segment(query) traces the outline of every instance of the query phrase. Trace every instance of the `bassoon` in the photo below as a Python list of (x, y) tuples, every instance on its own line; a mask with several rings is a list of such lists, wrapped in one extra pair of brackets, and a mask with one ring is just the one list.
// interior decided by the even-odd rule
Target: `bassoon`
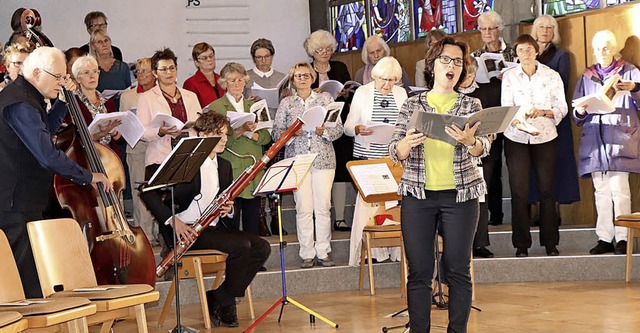
[[(198, 235), (221, 215), (221, 209), (227, 201), (233, 200), (242, 192), (267, 164), (270, 160), (274, 158), (280, 149), (282, 149), (292, 136), (301, 129), (304, 123), (299, 117), (267, 151), (258, 161), (251, 166), (245, 169), (234, 182), (214, 199), (210, 205), (208, 205), (201, 216), (192, 226), (194, 230)], [(175, 248), (168, 253), (157, 267), (156, 274), (159, 278), (173, 265), (176, 259), (180, 259), (185, 252), (192, 246), (196, 239), (192, 240), (182, 240), (177, 244)]]

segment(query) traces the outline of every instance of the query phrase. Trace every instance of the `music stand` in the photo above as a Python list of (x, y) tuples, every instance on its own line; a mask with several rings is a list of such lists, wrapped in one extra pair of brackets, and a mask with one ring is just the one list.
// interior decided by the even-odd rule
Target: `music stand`
[[(160, 189), (170, 190), (171, 200), (172, 221), (174, 226), (176, 215), (175, 211), (174, 190), (174, 186), (180, 183), (190, 182), (196, 175), (205, 160), (213, 150), (219, 141), (221, 137), (189, 137), (181, 139), (178, 143), (149, 180), (146, 187), (142, 190), (143, 192)], [(178, 267), (177, 252), (174, 250), (174, 263), (173, 267), (174, 271), (175, 283), (176, 323), (176, 327), (168, 332), (172, 333), (197, 333), (197, 330), (182, 325), (180, 314), (180, 300)], [(175, 228), (173, 228), (173, 247), (176, 248), (177, 242), (177, 237)]]
[(310, 315), (310, 323), (314, 324), (316, 317), (333, 327), (338, 329), (338, 325), (288, 296), (287, 292), (284, 249), (286, 248), (286, 242), (284, 242), (282, 233), (281, 202), (280, 198), (281, 193), (290, 192), (296, 190), (301, 183), (308, 172), (317, 154), (310, 154), (300, 155), (277, 162), (268, 169), (253, 194), (255, 195), (262, 194), (272, 195), (276, 201), (278, 209), (278, 226), (281, 271), (282, 291), (282, 297), (267, 310), (252, 324), (243, 332), (248, 332), (255, 328), (255, 327), (280, 305), (281, 306), (278, 321), (280, 323), (283, 314), (284, 306), (290, 303), (296, 306)]

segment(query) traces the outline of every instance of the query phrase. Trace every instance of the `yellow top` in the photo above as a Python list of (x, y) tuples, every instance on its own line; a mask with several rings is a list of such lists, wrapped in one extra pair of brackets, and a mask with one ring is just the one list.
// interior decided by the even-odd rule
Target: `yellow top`
[[(453, 170), (454, 146), (442, 141), (427, 138), (424, 142), (425, 170), (425, 189), (430, 191), (455, 190), (454, 172)], [(449, 112), (454, 105), (458, 97), (458, 93), (440, 94), (429, 92), (426, 97), (428, 104), (439, 114), (445, 114)]]

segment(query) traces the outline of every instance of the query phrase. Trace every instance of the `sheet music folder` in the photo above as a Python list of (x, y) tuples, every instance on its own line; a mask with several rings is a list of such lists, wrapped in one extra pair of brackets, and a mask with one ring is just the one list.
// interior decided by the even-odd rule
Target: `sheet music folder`
[(221, 137), (187, 137), (180, 140), (169, 155), (163, 162), (150, 179), (145, 187), (142, 191), (144, 192), (181, 183), (188, 182), (192, 180), (199, 170), (201, 165), (213, 150), (219, 141)]
[[(360, 195), (361, 195), (365, 202), (372, 203), (399, 200), (403, 198), (397, 194), (397, 187), (392, 191), (386, 191), (383, 193), (377, 193), (366, 195), (365, 194), (364, 188), (368, 187), (370, 180), (365, 177), (359, 177), (358, 173), (354, 172), (354, 168), (363, 167), (375, 167), (385, 163), (392, 176), (396, 183), (399, 184), (401, 178), (404, 171), (403, 166), (399, 163), (395, 164), (388, 156), (384, 158), (365, 160), (356, 160), (347, 162), (347, 168), (355, 184)], [(368, 175), (372, 177), (377, 175)]]

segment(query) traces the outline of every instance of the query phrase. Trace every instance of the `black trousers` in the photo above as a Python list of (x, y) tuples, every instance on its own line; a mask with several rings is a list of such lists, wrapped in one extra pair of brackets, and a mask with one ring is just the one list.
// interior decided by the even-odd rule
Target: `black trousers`
[(407, 286), (409, 315), (411, 332), (430, 332), (430, 316), (432, 300), (432, 284), (435, 262), (435, 236), (439, 229), (443, 239), (442, 271), (449, 288), (449, 306), (448, 311), (449, 319), (448, 332), (466, 332), (472, 300), (472, 286), (470, 272), (470, 262), (471, 248), (477, 222), (479, 209), (477, 198), (457, 204), (455, 191), (427, 191), (425, 200), (416, 199), (412, 196), (403, 197), (401, 210), (402, 230), (409, 271)]
[(0, 228), (5, 234), (9, 242), (20, 276), (26, 298), (40, 298), (43, 296), (31, 247), (27, 232), (26, 223), (28, 222), (42, 219), (42, 212), (0, 212)]
[(502, 169), (502, 155), (504, 134), (498, 134), (496, 138), (492, 143), (489, 155), (482, 159), (483, 176), (487, 185), (487, 189), (488, 193), (486, 197), (486, 202), (480, 204), (480, 212), (477, 230), (474, 239), (473, 248), (485, 247), (490, 245), (488, 227), (489, 221), (502, 222), (503, 217), (502, 206), (502, 181), (501, 177)]
[(537, 185), (540, 202), (540, 245), (545, 246), (555, 246), (559, 244), (559, 226), (555, 203), (554, 187), (553, 186), (557, 153), (557, 139), (541, 144), (521, 144), (505, 138), (505, 153), (509, 174), (509, 179), (512, 198), (512, 243), (515, 248), (530, 248), (532, 244), (530, 229), (531, 225), (528, 210), (528, 199), (531, 167), (534, 166), (537, 173)]
[(265, 240), (255, 235), (220, 224), (214, 227), (205, 228), (200, 236), (192, 246), (191, 249), (214, 249), (227, 253), (228, 255), (226, 262), (225, 280), (219, 288), (236, 297), (242, 297), (261, 266), (263, 266), (270, 254), (271, 249), (269, 243)]
[(239, 219), (234, 219), (236, 229), (240, 229), (240, 220), (242, 220), (242, 230), (250, 234), (258, 236), (259, 232), (259, 228), (260, 206), (261, 197), (259, 196), (251, 199), (239, 198), (234, 199), (234, 207), (236, 210), (236, 214), (241, 214)]

